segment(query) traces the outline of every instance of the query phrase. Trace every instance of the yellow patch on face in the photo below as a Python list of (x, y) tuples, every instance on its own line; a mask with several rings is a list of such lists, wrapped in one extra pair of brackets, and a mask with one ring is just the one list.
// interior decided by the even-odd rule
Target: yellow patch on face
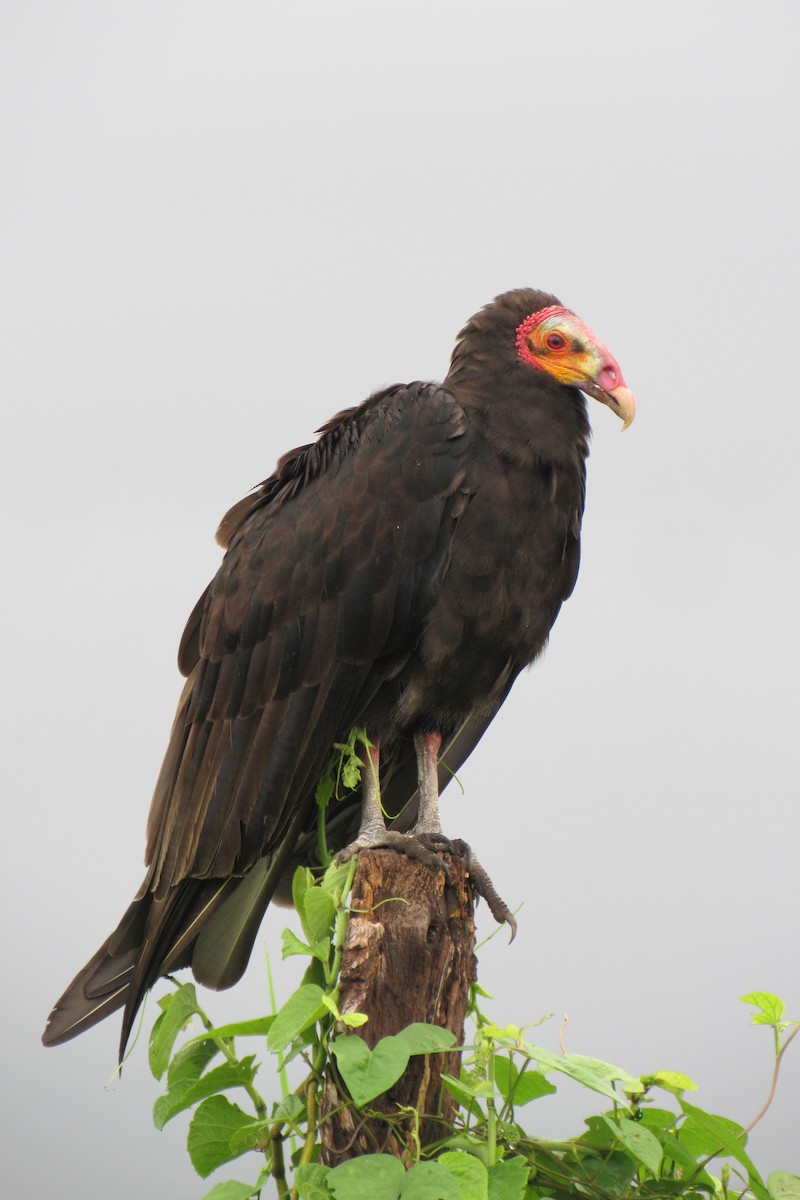
[(573, 385), (582, 380), (594, 378), (600, 366), (600, 356), (586, 329), (579, 323), (570, 321), (560, 314), (548, 317), (528, 331), (525, 340), (528, 349), (537, 366), (546, 371), (561, 383)]

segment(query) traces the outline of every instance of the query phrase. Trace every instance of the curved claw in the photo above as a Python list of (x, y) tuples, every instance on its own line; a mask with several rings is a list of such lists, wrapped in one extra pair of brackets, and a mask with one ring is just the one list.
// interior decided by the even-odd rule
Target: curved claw
[[(472, 852), (469, 844), (461, 839), (451, 839), (440, 832), (428, 832), (415, 835), (416, 839), (428, 848), (436, 847), (464, 861), (475, 886), (478, 895), (486, 901), (492, 915), (498, 924), (508, 923), (511, 932), (509, 944), (514, 940), (518, 928), (516, 919), (506, 903), (499, 895), (486, 871)], [(449, 874), (444, 863), (443, 864), (449, 882)]]
[(486, 902), (492, 915), (498, 924), (508, 923), (511, 933), (509, 944), (513, 941), (517, 932), (517, 921), (508, 906), (498, 894), (487, 872), (472, 853), (468, 844), (460, 839), (451, 839), (439, 831), (428, 831), (417, 834), (382, 829), (373, 834), (361, 835), (338, 853), (337, 858), (338, 862), (345, 862), (361, 850), (389, 848), (399, 851), (429, 867), (442, 869), (449, 884), (451, 880), (449, 868), (436, 850), (443, 851), (463, 860), (477, 892)]
[(506, 903), (502, 899), (497, 892), (488, 874), (474, 855), (468, 853), (467, 862), (469, 873), (472, 878), (478, 893), (486, 902), (492, 915), (498, 924), (507, 923), (511, 930), (509, 944), (514, 940), (518, 928), (516, 919)]

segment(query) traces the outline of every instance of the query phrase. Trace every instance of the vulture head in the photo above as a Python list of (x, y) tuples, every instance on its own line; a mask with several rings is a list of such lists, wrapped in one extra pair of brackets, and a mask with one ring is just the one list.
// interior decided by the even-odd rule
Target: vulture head
[(631, 424), (635, 415), (635, 401), (617, 361), (608, 349), (576, 314), (562, 305), (554, 295), (530, 289), (519, 289), (499, 296), (471, 319), (461, 332), (453, 355), (449, 379), (467, 382), (471, 374), (485, 368), (496, 357), (498, 344), (505, 346), (506, 368), (524, 371), (532, 370), (593, 397), (613, 410), (623, 421), (623, 431)]

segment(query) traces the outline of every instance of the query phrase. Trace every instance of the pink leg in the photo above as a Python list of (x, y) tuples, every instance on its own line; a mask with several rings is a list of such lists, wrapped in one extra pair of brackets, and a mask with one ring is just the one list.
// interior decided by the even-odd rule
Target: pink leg
[(418, 734), (414, 737), (417, 758), (418, 782), (420, 800), (418, 817), (414, 829), (414, 834), (441, 833), (439, 806), (438, 759), (442, 741), (441, 735), (437, 732), (422, 734)]

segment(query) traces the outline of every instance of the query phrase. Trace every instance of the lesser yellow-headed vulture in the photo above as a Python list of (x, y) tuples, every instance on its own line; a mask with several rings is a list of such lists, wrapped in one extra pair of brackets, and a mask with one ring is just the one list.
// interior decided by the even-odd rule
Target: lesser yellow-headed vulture
[[(226, 550), (220, 569), (194, 609), (180, 643), (179, 664), (186, 679), (148, 820), (145, 881), (117, 928), (57, 1002), (44, 1035), (46, 1045), (64, 1042), (124, 1005), (122, 1047), (145, 991), (164, 973), (190, 964), (201, 983), (226, 987), (242, 976), (265, 908), (294, 863), (312, 858), (316, 820), (315, 788), (333, 749), (357, 725), (367, 730), (383, 796), (366, 770), (359, 804), (330, 807), (330, 844), (346, 856), (366, 846), (387, 844), (429, 855), (440, 845), (439, 788), (468, 756), (499, 709), (518, 673), (538, 656), (578, 573), (589, 425), (584, 393), (602, 401), (629, 425), (635, 405), (616, 360), (586, 325), (553, 296), (533, 289), (503, 294), (473, 317), (460, 333), (444, 384), (418, 382), (388, 388), (328, 421), (315, 442), (283, 456), (273, 475), (227, 513), (217, 536)], [(380, 803), (397, 820), (386, 829)], [(490, 891), (497, 916), (510, 915)]]

